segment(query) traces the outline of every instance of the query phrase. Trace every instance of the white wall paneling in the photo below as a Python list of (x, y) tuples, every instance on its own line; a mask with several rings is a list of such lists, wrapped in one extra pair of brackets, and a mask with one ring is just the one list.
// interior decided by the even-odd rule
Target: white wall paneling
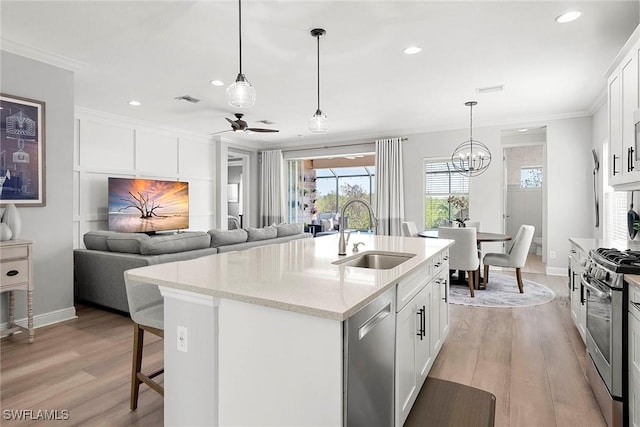
[(106, 230), (108, 226), (108, 177), (159, 179), (172, 181), (179, 180), (189, 182), (190, 230), (206, 231), (213, 228), (215, 207), (215, 158), (213, 144), (207, 136), (192, 135), (185, 131), (155, 127), (150, 124), (84, 110), (76, 110), (76, 137), (74, 158), (76, 162), (74, 174), (74, 248), (83, 247), (82, 236), (89, 230)]

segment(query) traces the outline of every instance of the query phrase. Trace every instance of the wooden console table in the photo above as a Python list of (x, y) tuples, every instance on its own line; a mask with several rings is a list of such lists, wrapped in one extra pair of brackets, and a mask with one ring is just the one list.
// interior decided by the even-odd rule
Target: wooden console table
[[(10, 240), (0, 242), (0, 292), (9, 291), (9, 308), (8, 329), (2, 332), (11, 335), (20, 330), (28, 333), (28, 342), (32, 343), (34, 338), (33, 315), (33, 242), (28, 240)], [(15, 323), (15, 296), (13, 292), (17, 290), (26, 291), (27, 301), (27, 328), (20, 326)]]

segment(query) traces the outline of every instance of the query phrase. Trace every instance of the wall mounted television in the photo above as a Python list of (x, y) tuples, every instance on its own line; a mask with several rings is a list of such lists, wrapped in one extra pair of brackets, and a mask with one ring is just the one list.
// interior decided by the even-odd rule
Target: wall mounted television
[(151, 234), (160, 231), (165, 231), (185, 229), (189, 228), (189, 203), (188, 182), (130, 178), (122, 178), (108, 177), (108, 227), (110, 231), (127, 232), (135, 232)]

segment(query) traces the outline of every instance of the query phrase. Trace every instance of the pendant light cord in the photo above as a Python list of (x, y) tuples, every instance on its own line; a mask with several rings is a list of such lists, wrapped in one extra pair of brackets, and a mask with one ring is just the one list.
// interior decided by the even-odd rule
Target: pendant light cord
[(317, 43), (317, 110), (320, 111), (320, 62), (319, 45), (319, 41), (320, 35), (316, 35)]
[(242, 74), (242, 47), (241, 26), (241, 0), (238, 1), (239, 7), (239, 73)]

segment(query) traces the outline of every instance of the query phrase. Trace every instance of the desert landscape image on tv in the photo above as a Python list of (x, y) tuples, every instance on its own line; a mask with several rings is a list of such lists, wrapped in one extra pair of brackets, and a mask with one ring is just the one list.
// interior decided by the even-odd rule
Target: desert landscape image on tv
[(189, 225), (189, 199), (188, 182), (122, 178), (109, 178), (108, 211), (109, 230), (123, 232), (144, 232), (148, 233), (157, 231), (186, 229)]

